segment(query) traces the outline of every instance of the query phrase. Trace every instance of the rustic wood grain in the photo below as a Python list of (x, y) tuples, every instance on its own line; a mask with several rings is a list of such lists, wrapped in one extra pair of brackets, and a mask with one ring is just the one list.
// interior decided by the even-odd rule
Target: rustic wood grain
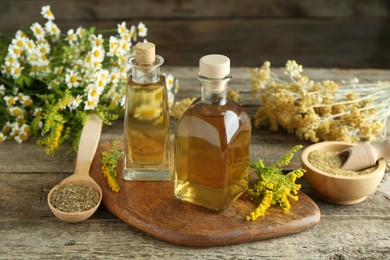
[[(48, 192), (51, 188), (73, 172), (73, 155), (66, 155), (67, 144), (60, 149), (57, 157), (45, 156), (43, 147), (35, 145), (34, 139), (20, 145), (14, 142), (8, 141), (0, 144), (0, 259), (119, 259), (140, 258), (157, 259), (267, 259), (271, 258), (288, 259), (388, 259), (390, 254), (390, 177), (388, 172), (375, 193), (371, 194), (364, 202), (350, 206), (339, 206), (327, 203), (319, 199), (305, 181), (301, 180), (303, 192), (317, 204), (321, 212), (321, 221), (317, 226), (300, 233), (284, 237), (237, 245), (203, 248), (183, 247), (156, 238), (128, 225), (111, 213), (103, 206), (87, 221), (75, 225), (59, 221), (51, 212), (46, 202)], [(277, 159), (295, 144), (302, 143), (295, 136), (286, 134), (282, 131), (272, 132), (267, 129), (253, 130), (251, 153), (252, 159), (261, 156), (270, 161)], [(306, 69), (305, 72), (314, 79), (347, 79), (356, 75), (367, 80), (390, 80), (390, 72), (386, 70), (370, 70)], [(187, 91), (192, 95), (198, 92), (197, 68), (179, 67), (169, 67), (164, 70), (182, 79), (182, 91)], [(233, 68), (233, 84), (246, 91), (250, 91), (250, 68)], [(102, 142), (121, 138), (124, 123), (118, 121), (111, 127), (103, 127)], [(299, 167), (299, 160), (293, 162), (292, 167)], [(278, 73), (284, 73), (279, 68)]]
[(233, 203), (229, 208), (222, 212), (217, 212), (179, 200), (174, 195), (173, 180), (168, 182), (123, 181), (121, 172), (123, 165), (122, 159), (118, 163), (117, 170), (118, 182), (121, 188), (119, 192), (113, 192), (107, 184), (101, 170), (103, 152), (111, 150), (114, 142), (123, 150), (123, 141), (114, 140), (100, 144), (91, 167), (90, 175), (101, 186), (103, 193), (103, 198), (102, 202), (106, 208), (125, 222), (147, 233), (166, 241), (181, 245), (203, 247), (207, 247), (237, 244), (267, 239), (289, 235), (303, 231), (313, 227), (320, 222), (320, 212), (316, 204), (302, 192), (298, 193), (299, 201), (291, 203), (291, 210), (284, 214), (280, 208), (273, 207), (269, 209), (265, 217), (253, 222), (246, 222), (245, 217), (256, 208), (256, 204), (242, 196)]
[(81, 25), (88, 27), (93, 26), (101, 29), (116, 28), (117, 23), (125, 21), (129, 24), (137, 24), (141, 21), (145, 23), (149, 30), (148, 39), (156, 43), (161, 54), (169, 65), (194, 66), (202, 55), (214, 52), (225, 54), (232, 58), (234, 66), (254, 66), (265, 60), (270, 60), (279, 67), (285, 62), (286, 57), (297, 60), (306, 66), (321, 67), (390, 68), (390, 6), (388, 1), (379, 0), (367, 1), (356, 0), (344, 1), (302, 1), (296, 0), (290, 1), (276, 0), (256, 1), (246, 0), (237, 2), (233, 0), (202, 1), (166, 1), (162, 0), (134, 1), (119, 0), (109, 1), (98, 0), (60, 1), (2, 0), (0, 12), (0, 32), (14, 32), (20, 28), (28, 29), (32, 23), (40, 19), (40, 7), (45, 4), (50, 4), (56, 17), (55, 21), (65, 33), (69, 28), (76, 28)]

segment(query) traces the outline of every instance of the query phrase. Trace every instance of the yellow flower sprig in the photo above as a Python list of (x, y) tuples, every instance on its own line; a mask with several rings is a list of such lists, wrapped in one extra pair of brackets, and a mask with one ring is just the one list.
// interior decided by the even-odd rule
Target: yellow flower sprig
[(102, 154), (102, 170), (104, 177), (105, 177), (108, 184), (112, 191), (117, 192), (120, 190), (120, 186), (116, 178), (117, 177), (116, 170), (118, 160), (123, 154), (123, 152), (118, 150), (117, 146), (118, 145), (114, 144), (112, 151), (104, 151)]
[(290, 210), (291, 206), (289, 199), (295, 201), (299, 200), (297, 194), (302, 185), (294, 183), (296, 180), (304, 175), (305, 171), (304, 169), (297, 169), (286, 174), (283, 174), (282, 170), (277, 167), (285, 166), (290, 162), (294, 154), (303, 147), (301, 145), (297, 145), (290, 150), (285, 156), (274, 165), (270, 166), (265, 166), (263, 159), (256, 162), (250, 163), (250, 167), (254, 169), (258, 177), (258, 179), (252, 188), (248, 189), (246, 195), (252, 200), (260, 200), (259, 204), (255, 210), (246, 216), (246, 221), (253, 221), (265, 215), (267, 209), (274, 205), (279, 204), (285, 213)]

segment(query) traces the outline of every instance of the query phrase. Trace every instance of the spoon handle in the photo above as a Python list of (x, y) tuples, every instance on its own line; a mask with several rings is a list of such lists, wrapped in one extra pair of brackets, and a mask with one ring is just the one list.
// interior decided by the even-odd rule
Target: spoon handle
[(387, 139), (382, 140), (382, 142), (371, 145), (371, 148), (373, 155), (375, 161), (379, 159), (380, 158), (390, 158), (390, 138), (385, 138)]
[(95, 114), (90, 114), (87, 119), (83, 127), (78, 147), (75, 175), (89, 175), (89, 171), (91, 166), (92, 161), (96, 152), (97, 148), (100, 138), (102, 126), (102, 120)]

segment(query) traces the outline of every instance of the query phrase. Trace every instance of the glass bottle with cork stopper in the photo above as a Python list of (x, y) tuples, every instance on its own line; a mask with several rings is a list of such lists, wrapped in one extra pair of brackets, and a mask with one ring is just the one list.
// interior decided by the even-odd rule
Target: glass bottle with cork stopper
[(165, 80), (164, 76), (160, 74), (160, 67), (165, 60), (160, 56), (155, 54), (155, 44), (148, 42), (143, 43), (138, 43), (135, 47), (135, 56), (129, 60), (131, 71), (128, 81), (126, 93), (126, 100), (124, 130), (124, 160), (123, 179), (128, 180), (168, 181), (171, 179), (170, 162), (170, 136), (169, 113)]
[(221, 55), (208, 55), (201, 58), (199, 64), (199, 79), (202, 84), (202, 94), (182, 116), (177, 126), (175, 136), (175, 196), (179, 199), (215, 210), (222, 210), (226, 208), (248, 188), (248, 178), (251, 129), (250, 119), (242, 107), (233, 101), (227, 98), (227, 92), (228, 82), (231, 78), (230, 69), (230, 61), (228, 57)]

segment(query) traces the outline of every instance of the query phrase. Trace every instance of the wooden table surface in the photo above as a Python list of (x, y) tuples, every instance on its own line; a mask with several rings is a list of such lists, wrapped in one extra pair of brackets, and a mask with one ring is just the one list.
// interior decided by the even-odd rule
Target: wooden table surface
[[(193, 248), (176, 245), (155, 238), (124, 223), (102, 206), (98, 210), (91, 218), (81, 223), (71, 224), (59, 221), (51, 212), (46, 201), (47, 195), (51, 188), (73, 172), (73, 155), (68, 155), (69, 144), (62, 145), (54, 158), (46, 155), (43, 148), (35, 145), (35, 139), (19, 145), (11, 140), (0, 144), (0, 259), (52, 259), (57, 258), (92, 259), (144, 258), (181, 259), (196, 258), (217, 259), (221, 258), (238, 259), (282, 258), (299, 259), (390, 259), (390, 178), (388, 172), (377, 190), (362, 203), (351, 206), (339, 206), (327, 203), (319, 199), (304, 181), (302, 191), (310, 197), (321, 209), (321, 222), (312, 229), (290, 236), (238, 245), (206, 248)], [(310, 144), (282, 131), (272, 132), (265, 128), (253, 130), (251, 153), (251, 159), (264, 158), (268, 163), (277, 160), (295, 144)], [(390, 70), (348, 70), (326, 69), (305, 69), (304, 73), (314, 79), (348, 79), (354, 76), (367, 80), (390, 80)], [(168, 67), (163, 72), (172, 73), (181, 80), (181, 88), (177, 97), (198, 96), (200, 91), (196, 68)], [(232, 68), (233, 78), (229, 87), (242, 90), (243, 102), (251, 116), (257, 109), (249, 95), (250, 83), (250, 68)], [(122, 138), (123, 124), (119, 119), (113, 126), (104, 126), (100, 142)], [(290, 165), (294, 168), (301, 166), (297, 156)], [(283, 73), (279, 68), (276, 73)]]

